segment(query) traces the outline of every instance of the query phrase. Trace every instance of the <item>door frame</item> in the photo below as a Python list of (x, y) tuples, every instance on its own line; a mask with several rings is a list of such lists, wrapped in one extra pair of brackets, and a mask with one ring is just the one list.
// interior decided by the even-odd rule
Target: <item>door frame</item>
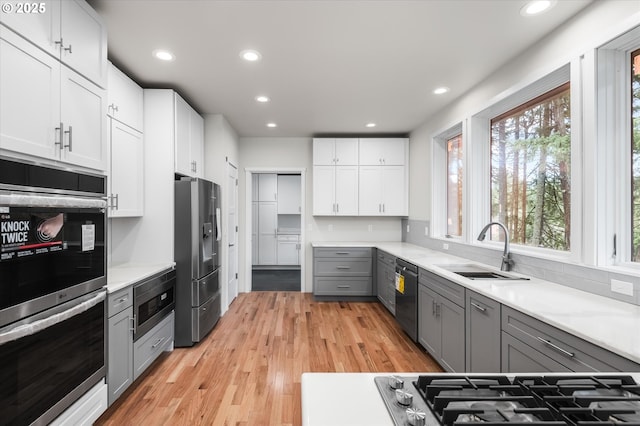
[[(238, 184), (239, 180), (239, 168), (233, 163), (227, 160), (226, 174), (225, 178), (228, 184), (231, 173), (231, 169), (235, 169), (236, 181), (234, 188), (228, 188), (229, 191), (235, 191), (235, 208), (236, 236), (235, 243), (236, 249), (235, 260), (236, 270), (235, 287), (236, 293), (233, 298), (231, 297), (228, 278), (230, 271), (230, 265), (232, 264), (231, 253), (229, 249), (230, 235), (227, 235), (226, 241), (221, 243), (226, 244), (226, 265), (224, 277), (224, 286), (226, 289), (226, 302), (227, 310), (239, 292), (239, 274), (240, 270), (239, 265), (239, 230), (238, 230), (240, 222), (239, 215), (239, 209), (240, 205)], [(230, 206), (227, 206), (225, 213), (225, 218), (228, 222), (229, 218)]]
[(252, 214), (252, 200), (253, 186), (252, 175), (262, 173), (289, 174), (300, 174), (301, 180), (301, 191), (300, 195), (301, 207), (300, 248), (300, 292), (305, 292), (306, 286), (306, 179), (306, 168), (274, 167), (262, 167), (258, 168), (245, 168), (245, 262), (244, 266), (245, 270), (244, 291), (251, 292), (252, 286)]

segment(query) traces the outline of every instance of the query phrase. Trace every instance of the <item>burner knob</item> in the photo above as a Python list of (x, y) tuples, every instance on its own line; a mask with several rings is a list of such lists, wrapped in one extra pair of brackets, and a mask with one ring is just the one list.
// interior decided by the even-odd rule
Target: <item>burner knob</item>
[(408, 408), (406, 411), (408, 422), (411, 426), (425, 426), (426, 414), (422, 411), (416, 408)]
[(413, 399), (413, 395), (410, 393), (400, 389), (396, 389), (395, 394), (396, 392), (396, 399), (398, 403), (404, 406), (410, 406), (412, 403)]
[(404, 386), (404, 381), (398, 376), (390, 376), (388, 382), (389, 386), (393, 389), (402, 389)]

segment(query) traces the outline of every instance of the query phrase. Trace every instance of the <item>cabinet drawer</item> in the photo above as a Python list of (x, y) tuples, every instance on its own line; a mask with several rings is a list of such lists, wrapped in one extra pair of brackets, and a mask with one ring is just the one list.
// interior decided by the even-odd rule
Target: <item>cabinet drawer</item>
[(108, 317), (111, 317), (116, 314), (120, 312), (128, 307), (132, 306), (133, 292), (132, 286), (128, 287), (115, 292), (108, 295), (108, 303), (107, 307)]
[(461, 307), (465, 306), (465, 288), (444, 278), (423, 269), (419, 269), (419, 283), (422, 285), (426, 285), (437, 293), (453, 302)]
[(371, 248), (363, 247), (322, 247), (320, 248), (314, 248), (314, 257), (322, 257), (345, 258), (371, 258), (372, 254)]
[(355, 276), (372, 276), (372, 263), (371, 258), (357, 258), (345, 259), (323, 258), (314, 258), (314, 276), (332, 276), (336, 277)]
[(372, 295), (372, 282), (371, 278), (343, 278), (345, 279), (330, 278), (314, 277), (314, 295), (325, 296), (368, 296)]
[(138, 378), (145, 370), (162, 352), (171, 348), (173, 343), (174, 319), (174, 313), (172, 311), (165, 319), (134, 344), (134, 380)]
[(389, 253), (379, 250), (377, 250), (377, 257), (378, 261), (383, 263), (392, 267), (395, 267), (396, 257), (389, 254)]
[(503, 306), (502, 315), (502, 330), (526, 344), (549, 357), (573, 371), (601, 371), (605, 372), (620, 371), (640, 371), (640, 365), (582, 339), (529, 316), (507, 306)]

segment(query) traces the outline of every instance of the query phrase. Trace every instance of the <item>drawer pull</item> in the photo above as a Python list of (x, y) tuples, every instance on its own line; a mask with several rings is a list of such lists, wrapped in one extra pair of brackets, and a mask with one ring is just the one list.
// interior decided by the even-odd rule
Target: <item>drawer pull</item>
[(350, 285), (338, 285), (337, 288), (346, 289), (350, 288)]
[(117, 303), (122, 303), (126, 301), (127, 299), (127, 297), (122, 297), (124, 298), (119, 299)]
[(164, 340), (166, 338), (162, 337), (164, 338), (159, 338), (155, 344), (153, 346), (152, 344), (152, 349), (154, 349), (158, 347)]
[(548, 340), (541, 337), (540, 336), (536, 336), (537, 339), (547, 345), (551, 348), (559, 352), (564, 355), (572, 358), (575, 357), (575, 354), (564, 349), (554, 344)]
[(336, 266), (336, 269), (343, 270), (348, 270), (352, 268), (349, 266)]
[(486, 312), (487, 309), (484, 307), (473, 302), (471, 302), (471, 305), (478, 310), (482, 312)]
[(351, 253), (349, 252), (341, 251), (343, 252), (337, 252), (334, 254), (339, 255), (348, 255)]

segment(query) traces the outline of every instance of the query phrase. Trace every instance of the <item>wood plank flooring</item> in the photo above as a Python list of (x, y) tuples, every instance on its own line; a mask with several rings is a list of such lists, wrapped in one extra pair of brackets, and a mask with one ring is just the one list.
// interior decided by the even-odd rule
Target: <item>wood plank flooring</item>
[(352, 302), (317, 302), (310, 293), (288, 292), (255, 292), (240, 294), (207, 338), (193, 348), (178, 348), (161, 356), (95, 424), (104, 426), (124, 425), (301, 425), (301, 393), (300, 380), (302, 372), (422, 372), (442, 370), (424, 350), (409, 339), (385, 308), (380, 303)]

